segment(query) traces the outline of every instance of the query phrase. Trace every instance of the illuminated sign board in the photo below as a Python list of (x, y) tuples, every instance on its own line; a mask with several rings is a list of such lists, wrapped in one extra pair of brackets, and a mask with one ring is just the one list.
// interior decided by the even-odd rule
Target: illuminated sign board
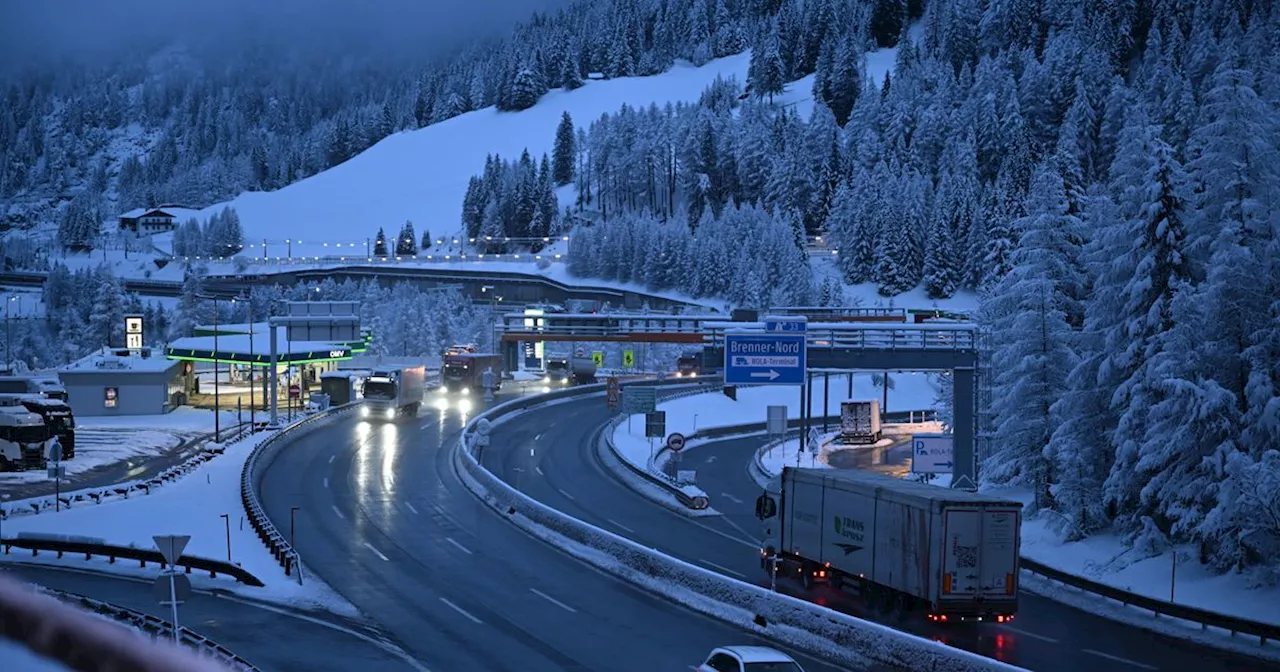
[(126, 348), (134, 350), (144, 348), (144, 320), (142, 315), (125, 315), (125, 324)]
[(118, 388), (114, 387), (108, 387), (104, 389), (104, 407), (109, 408), (114, 408), (117, 406), (118, 396)]

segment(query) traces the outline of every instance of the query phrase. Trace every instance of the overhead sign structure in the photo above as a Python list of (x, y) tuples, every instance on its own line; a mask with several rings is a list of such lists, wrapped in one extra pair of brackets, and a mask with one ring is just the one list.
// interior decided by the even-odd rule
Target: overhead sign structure
[(807, 332), (807, 317), (803, 316), (767, 316), (763, 319), (765, 326), (765, 331), (772, 333), (803, 333)]
[(953, 472), (955, 466), (954, 451), (954, 436), (949, 434), (915, 434), (912, 438), (913, 453), (911, 469), (912, 473), (929, 474), (949, 474)]
[(675, 453), (682, 451), (686, 445), (686, 437), (680, 433), (671, 433), (666, 440), (666, 445), (668, 449)]
[(632, 368), (635, 364), (635, 353), (631, 350), (624, 350), (622, 353), (622, 360), (624, 368)]
[(803, 334), (770, 334), (730, 333), (725, 336), (725, 358), (724, 385), (766, 384), (771, 385), (803, 385), (807, 363), (807, 337)]

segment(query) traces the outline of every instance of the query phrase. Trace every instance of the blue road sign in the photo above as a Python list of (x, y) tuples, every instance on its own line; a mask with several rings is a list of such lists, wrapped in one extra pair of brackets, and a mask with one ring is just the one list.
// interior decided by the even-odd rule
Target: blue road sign
[(785, 385), (803, 385), (806, 368), (807, 338), (804, 334), (731, 334), (725, 335), (725, 355), (724, 384), (729, 385), (760, 384)]
[(770, 316), (764, 317), (765, 332), (771, 332), (794, 333), (803, 333), (807, 332), (807, 318), (802, 316), (800, 317), (782, 316), (778, 317)]

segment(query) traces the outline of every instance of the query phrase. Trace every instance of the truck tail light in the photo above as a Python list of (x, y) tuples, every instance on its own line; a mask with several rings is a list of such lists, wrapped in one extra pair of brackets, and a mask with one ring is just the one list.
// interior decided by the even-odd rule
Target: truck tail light
[(949, 595), (952, 591), (952, 578), (951, 574), (944, 574), (942, 578), (942, 592)]
[(1014, 595), (1014, 575), (1011, 573), (1007, 573), (1005, 581), (1005, 590), (1007, 595)]

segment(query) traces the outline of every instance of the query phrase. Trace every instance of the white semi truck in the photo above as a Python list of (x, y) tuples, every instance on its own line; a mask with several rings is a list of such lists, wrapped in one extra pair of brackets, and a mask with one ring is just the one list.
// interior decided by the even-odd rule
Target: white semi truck
[(361, 408), (361, 415), (366, 418), (393, 419), (401, 415), (415, 416), (421, 404), (425, 391), (425, 366), (411, 366), (409, 367), (385, 368), (376, 368), (364, 379), (363, 386), (364, 403)]
[(47, 464), (49, 445), (53, 434), (41, 416), (28, 410), (21, 405), (0, 407), (0, 471), (14, 471), (44, 468)]
[(546, 374), (549, 382), (565, 384), (589, 384), (595, 382), (597, 368), (593, 360), (589, 357), (571, 357), (567, 355), (551, 355), (546, 358)]
[(1018, 593), (1021, 503), (975, 493), (940, 487), (862, 471), (787, 467), (756, 502), (756, 514), (764, 522), (764, 546), (761, 551), (762, 568), (778, 577), (798, 577), (806, 587), (822, 581), (860, 596), (869, 607), (901, 616), (917, 613), (934, 622), (981, 621), (1008, 622), (1017, 611)]
[(873, 444), (879, 441), (881, 434), (880, 406), (878, 400), (864, 401), (849, 400), (841, 403), (841, 430), (838, 438), (840, 443), (847, 444)]

